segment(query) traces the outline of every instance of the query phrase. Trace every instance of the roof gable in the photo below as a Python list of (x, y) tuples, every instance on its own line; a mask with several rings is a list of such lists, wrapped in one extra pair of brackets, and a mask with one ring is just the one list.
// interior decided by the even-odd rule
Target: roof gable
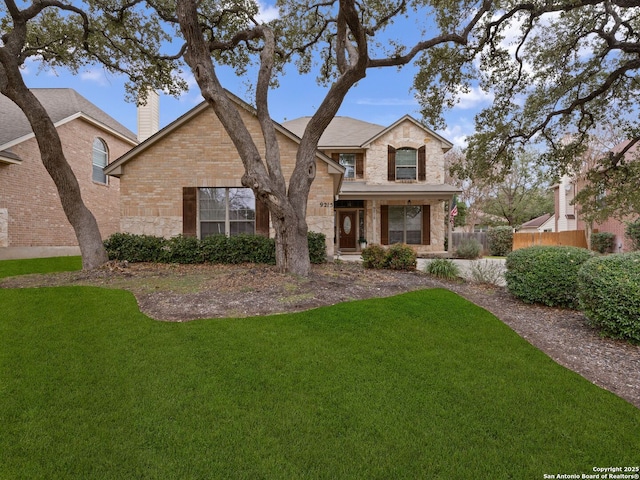
[[(132, 142), (136, 142), (136, 135), (117, 121), (72, 89), (68, 88), (45, 88), (41, 89), (30, 89), (47, 111), (53, 123), (57, 126), (77, 118), (83, 118), (101, 128), (107, 129)], [(17, 143), (33, 136), (31, 127), (26, 117), (19, 107), (4, 95), (0, 95), (0, 150), (4, 150)]]
[(442, 143), (442, 148), (445, 153), (453, 147), (453, 144), (409, 115), (405, 115), (392, 124), (365, 141), (362, 145), (363, 148), (367, 148), (374, 142), (389, 132), (399, 127), (402, 123), (409, 122), (421, 129), (428, 135), (435, 138)]
[[(192, 119), (199, 115), (204, 111), (211, 108), (208, 102), (204, 101), (175, 120), (152, 136), (110, 164), (105, 169), (105, 173), (116, 177), (121, 175), (123, 166), (130, 161), (134, 159), (146, 150), (186, 124)], [(328, 165), (330, 173), (342, 175), (344, 168), (320, 151), (316, 151), (316, 156)], [(256, 112), (254, 108), (236, 96), (227, 91), (228, 98), (239, 107), (256, 116)], [(273, 122), (277, 132), (283, 135), (298, 144), (300, 143), (300, 138), (288, 129), (277, 123)]]

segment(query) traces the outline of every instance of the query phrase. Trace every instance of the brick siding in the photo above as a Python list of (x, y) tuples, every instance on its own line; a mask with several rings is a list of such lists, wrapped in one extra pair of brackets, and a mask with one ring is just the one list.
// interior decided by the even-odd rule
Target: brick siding
[[(8, 218), (6, 246), (13, 247), (38, 246), (78, 246), (74, 231), (65, 216), (53, 181), (42, 164), (35, 139), (31, 138), (11, 149), (22, 159), (22, 164), (10, 165), (0, 165), (0, 210), (6, 209)], [(57, 127), (67, 160), (71, 166), (79, 182), (84, 202), (97, 219), (101, 234), (104, 238), (119, 230), (118, 204), (119, 200), (119, 180), (111, 177), (107, 186), (92, 181), (92, 152), (94, 139), (98, 137), (104, 140), (109, 150), (109, 162), (126, 153), (131, 148), (131, 144), (79, 118)]]

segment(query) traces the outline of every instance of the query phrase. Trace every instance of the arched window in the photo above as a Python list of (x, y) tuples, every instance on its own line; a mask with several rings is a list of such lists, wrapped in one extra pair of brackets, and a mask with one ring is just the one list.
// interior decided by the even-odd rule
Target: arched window
[(108, 152), (106, 143), (102, 139), (96, 138), (93, 143), (93, 147), (92, 162), (93, 166), (92, 175), (92, 180), (98, 183), (107, 184), (107, 177), (102, 169), (108, 164)]
[(400, 148), (396, 150), (396, 180), (417, 180), (417, 150), (410, 148)]

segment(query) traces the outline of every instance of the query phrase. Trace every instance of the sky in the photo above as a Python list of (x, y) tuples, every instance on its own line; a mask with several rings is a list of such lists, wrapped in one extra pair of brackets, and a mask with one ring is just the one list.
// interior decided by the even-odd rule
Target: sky
[[(420, 108), (411, 88), (416, 69), (412, 64), (399, 69), (392, 67), (368, 71), (367, 76), (348, 93), (337, 115), (351, 117), (385, 126), (390, 125), (406, 114), (421, 120)], [(125, 101), (124, 77), (108, 73), (98, 66), (73, 75), (64, 70), (41, 70), (35, 61), (31, 60), (25, 65), (23, 76), (29, 88), (72, 88), (131, 130), (137, 132), (136, 105)], [(281, 79), (279, 88), (272, 90), (269, 97), (271, 117), (278, 122), (312, 115), (324, 97), (327, 90), (316, 83), (313, 70), (309, 75), (301, 76), (293, 68)], [(474, 132), (473, 124), (475, 113), (491, 103), (491, 98), (477, 89), (472, 89), (469, 93), (462, 95), (459, 104), (445, 114), (447, 129), (436, 131), (457, 146), (464, 146), (466, 137)], [(189, 91), (176, 98), (160, 94), (160, 129), (203, 101), (192, 75), (187, 71), (185, 77), (190, 86)], [(220, 69), (218, 74), (225, 88), (252, 104), (251, 98), (244, 83), (247, 79), (239, 79), (231, 69)], [(269, 16), (276, 14), (270, 7), (263, 6), (264, 18), (268, 20)]]

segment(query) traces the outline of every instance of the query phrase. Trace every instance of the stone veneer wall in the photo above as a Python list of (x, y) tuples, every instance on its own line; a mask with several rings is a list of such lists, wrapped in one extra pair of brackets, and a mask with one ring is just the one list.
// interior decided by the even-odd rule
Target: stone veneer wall
[(424, 130), (407, 120), (373, 142), (366, 152), (365, 169), (365, 180), (372, 185), (389, 183), (387, 179), (387, 158), (389, 145), (397, 149), (407, 147), (417, 149), (424, 145), (426, 149), (426, 182), (420, 183), (433, 184), (444, 184), (444, 155), (442, 149), (442, 143), (435, 137), (429, 136)]
[[(187, 122), (155, 143), (124, 165), (120, 183), (121, 193), (121, 228), (123, 232), (171, 237), (182, 233), (182, 187), (242, 187), (241, 180), (244, 169), (236, 149), (211, 108), (207, 108)], [(310, 230), (326, 234), (328, 255), (333, 255), (333, 180), (325, 163), (318, 159), (316, 178), (312, 186), (308, 201), (307, 221)], [(279, 136), (282, 168), (285, 178), (289, 178), (293, 170), (298, 145), (284, 136)], [(258, 122), (250, 112), (240, 111), (259, 149), (263, 149), (264, 144)]]
[[(11, 247), (46, 246), (77, 246), (76, 236), (63, 211), (55, 185), (41, 162), (36, 140), (31, 138), (11, 149), (23, 160), (20, 164), (0, 165), (0, 209), (6, 210), (8, 218), (5, 246)], [(103, 139), (108, 147), (110, 161), (126, 153), (133, 145), (81, 119), (77, 119), (60, 126), (58, 130), (66, 157), (79, 182), (84, 202), (96, 217), (103, 239), (119, 230), (119, 179), (110, 178), (108, 185), (99, 184), (92, 181), (92, 156), (93, 142), (96, 137)]]
[(9, 243), (8, 236), (8, 221), (9, 217), (7, 208), (0, 208), (0, 247), (8, 247)]

